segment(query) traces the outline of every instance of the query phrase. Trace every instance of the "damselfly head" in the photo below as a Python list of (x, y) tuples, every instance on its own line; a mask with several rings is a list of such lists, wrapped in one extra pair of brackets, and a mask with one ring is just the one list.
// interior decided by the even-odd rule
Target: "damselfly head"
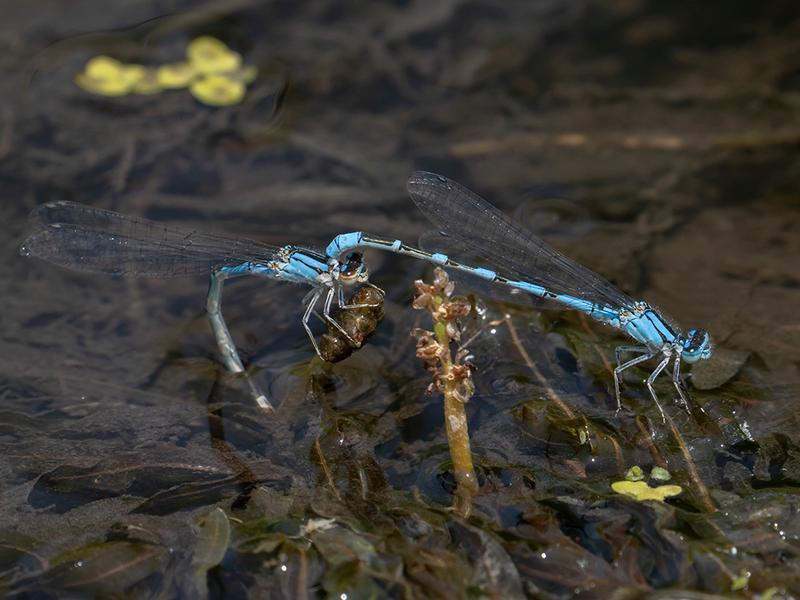
[(363, 254), (356, 252), (348, 253), (340, 266), (339, 280), (345, 283), (364, 283), (368, 281), (368, 271), (363, 259)]
[(710, 337), (707, 331), (702, 329), (693, 329), (688, 331), (682, 345), (682, 357), (686, 362), (691, 363), (707, 359), (711, 356), (712, 351)]

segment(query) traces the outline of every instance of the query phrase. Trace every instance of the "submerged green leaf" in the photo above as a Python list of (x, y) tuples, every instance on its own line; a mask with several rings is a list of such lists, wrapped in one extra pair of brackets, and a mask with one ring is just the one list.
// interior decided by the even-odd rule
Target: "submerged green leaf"
[(17, 590), (21, 591), (44, 590), (69, 590), (86, 594), (103, 594), (127, 590), (143, 579), (163, 568), (162, 562), (166, 553), (164, 548), (160, 546), (120, 541), (94, 543), (64, 554), (57, 559), (54, 567), (45, 573), (21, 582)]
[(220, 564), (230, 542), (230, 524), (227, 514), (221, 508), (217, 507), (200, 519), (197, 528), (197, 545), (193, 558), (193, 564), (199, 569), (206, 570)]
[(368, 564), (376, 555), (376, 550), (372, 543), (364, 537), (342, 526), (314, 528), (314, 530), (308, 533), (309, 538), (325, 560), (332, 566), (337, 566), (350, 561), (356, 560)]
[(230, 540), (231, 531), (229, 519), (225, 511), (217, 507), (199, 520), (197, 526), (197, 543), (192, 560), (192, 564), (195, 569), (195, 583), (197, 591), (203, 596), (207, 596), (207, 571), (216, 566), (221, 562), (227, 550)]

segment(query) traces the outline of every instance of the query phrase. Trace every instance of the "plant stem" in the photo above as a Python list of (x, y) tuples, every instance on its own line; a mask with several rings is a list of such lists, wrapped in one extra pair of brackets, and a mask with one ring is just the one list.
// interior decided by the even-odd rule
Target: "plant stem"
[(441, 371), (443, 386), (445, 423), (453, 469), (457, 485), (454, 507), (461, 516), (466, 518), (471, 513), (471, 497), (477, 492), (478, 488), (472, 459), (468, 429), (468, 423), (464, 403), (458, 396), (456, 392), (456, 381), (451, 372), (453, 363), (450, 350), (450, 342), (447, 332), (447, 322), (443, 318), (435, 323), (434, 331), (438, 341), (446, 350), (442, 352), (441, 361)]
[(510, 316), (506, 316), (505, 322), (510, 332), (513, 342), (525, 363), (543, 387), (547, 396), (569, 420), (574, 420), (577, 418), (575, 413), (569, 407), (558, 395), (539, 370), (522, 344), (521, 340)]

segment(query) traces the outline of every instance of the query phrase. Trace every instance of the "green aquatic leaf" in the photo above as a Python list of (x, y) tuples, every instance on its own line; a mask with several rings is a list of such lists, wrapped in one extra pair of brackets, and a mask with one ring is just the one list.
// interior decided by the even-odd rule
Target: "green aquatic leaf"
[(167, 551), (161, 546), (120, 541), (94, 543), (63, 554), (56, 559), (55, 566), (43, 574), (31, 578), (18, 584), (17, 591), (48, 590), (68, 590), (92, 595), (103, 594), (128, 590), (140, 581), (163, 568)]
[(738, 591), (743, 589), (748, 586), (750, 576), (750, 572), (742, 571), (737, 577), (732, 580), (731, 585), (731, 591)]
[(643, 480), (645, 476), (643, 471), (640, 466), (635, 465), (629, 469), (625, 474), (625, 480), (634, 482)]
[[(146, 503), (136, 509), (140, 512), (159, 509), (161, 503), (166, 503), (166, 498), (162, 499), (162, 494), (168, 497), (176, 496), (175, 486), (188, 485), (205, 485), (211, 480), (210, 486), (216, 485), (213, 480), (229, 480), (228, 473), (217, 468), (146, 460), (133, 456), (117, 456), (112, 460), (102, 461), (90, 467), (63, 465), (42, 474), (28, 493), (28, 501), (34, 507), (47, 509), (54, 512), (65, 512), (79, 505), (101, 499), (125, 494), (135, 497), (147, 497), (159, 507), (146, 507)], [(178, 507), (187, 507), (187, 503), (180, 504), (180, 500), (176, 498)], [(177, 509), (173, 506), (164, 512), (171, 512)], [(213, 503), (206, 501), (205, 505)]]
[(779, 588), (775, 587), (771, 587), (766, 590), (760, 594), (755, 595), (756, 600), (771, 600), (779, 592)]
[(231, 532), (230, 522), (226, 513), (221, 508), (217, 507), (199, 519), (196, 526), (197, 540), (192, 560), (192, 564), (195, 570), (194, 575), (196, 591), (203, 597), (207, 596), (207, 574), (208, 570), (218, 565), (224, 557), (230, 542)]
[(197, 526), (197, 544), (192, 561), (198, 570), (207, 570), (219, 564), (222, 560), (229, 545), (231, 532), (230, 522), (226, 513), (221, 508), (217, 507), (199, 520)]
[(655, 466), (651, 471), (650, 476), (652, 480), (659, 481), (667, 481), (671, 479), (671, 475), (669, 471), (663, 467)]
[(185, 483), (155, 494), (139, 505), (133, 512), (143, 514), (164, 515), (194, 507), (200, 507), (209, 505), (240, 491), (240, 482), (238, 477), (222, 477), (212, 481), (201, 481)]
[(366, 564), (377, 555), (376, 550), (373, 544), (363, 536), (339, 525), (315, 528), (315, 529), (307, 534), (313, 545), (330, 565), (337, 566), (350, 561), (356, 560)]
[(0, 574), (13, 570), (27, 567), (26, 570), (35, 569), (41, 570), (48, 567), (47, 560), (35, 551), (42, 543), (32, 537), (7, 529), (0, 531)]

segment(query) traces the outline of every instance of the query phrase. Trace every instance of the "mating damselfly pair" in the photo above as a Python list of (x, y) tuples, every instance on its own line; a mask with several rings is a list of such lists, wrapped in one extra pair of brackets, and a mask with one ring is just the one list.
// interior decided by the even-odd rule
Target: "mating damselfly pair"
[[(274, 246), (256, 241), (176, 229), (154, 222), (66, 201), (42, 204), (32, 215), (33, 229), (20, 251), (75, 270), (126, 276), (170, 277), (209, 273), (211, 278), (206, 307), (225, 367), (234, 374), (245, 371), (221, 312), (223, 281), (246, 274), (310, 285), (301, 321), (318, 355), (322, 355), (308, 321), (322, 300), (322, 319), (355, 348), (362, 343), (331, 314), (335, 307), (340, 316), (348, 311), (369, 311), (382, 303), (384, 292), (369, 282), (369, 274), (361, 252), (366, 249), (378, 249), (423, 260), (581, 312), (630, 336), (638, 345), (618, 347), (614, 379), (617, 410), (621, 408), (620, 384), (622, 371), (655, 357), (659, 361), (645, 383), (663, 418), (664, 413), (652, 384), (662, 372), (667, 371), (683, 405), (688, 409), (688, 398), (681, 379), (681, 362), (693, 363), (711, 356), (710, 337), (704, 329), (691, 329), (684, 335), (647, 303), (633, 299), (594, 272), (563, 255), (474, 193), (441, 175), (418, 171), (409, 178), (407, 188), (414, 203), (441, 233), (463, 244), (480, 264), (459, 263), (444, 253), (420, 249), (398, 240), (357, 232), (337, 235), (323, 253), (297, 245)], [(359, 286), (372, 289), (368, 302), (348, 302), (347, 294)], [(248, 378), (255, 399), (262, 408), (272, 409), (267, 396)], [(627, 361), (621, 360), (624, 353), (635, 355)]]

